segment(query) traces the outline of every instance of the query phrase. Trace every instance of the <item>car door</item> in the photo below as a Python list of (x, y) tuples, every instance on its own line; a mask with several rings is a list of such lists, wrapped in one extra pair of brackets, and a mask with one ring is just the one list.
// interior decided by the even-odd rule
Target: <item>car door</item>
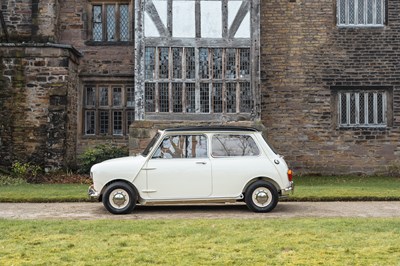
[(208, 140), (205, 135), (187, 134), (174, 135), (166, 136), (149, 160), (145, 169), (147, 172), (147, 193), (149, 198), (158, 200), (167, 199), (190, 199), (203, 198), (209, 196), (212, 190), (211, 167), (210, 161), (208, 157)]

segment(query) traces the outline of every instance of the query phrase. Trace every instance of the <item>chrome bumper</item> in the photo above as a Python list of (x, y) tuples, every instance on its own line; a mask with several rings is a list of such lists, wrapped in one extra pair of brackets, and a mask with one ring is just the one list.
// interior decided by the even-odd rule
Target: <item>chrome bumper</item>
[(88, 189), (88, 195), (89, 199), (94, 200), (98, 199), (100, 195), (99, 194), (96, 190), (95, 190), (93, 185), (91, 185)]
[(286, 197), (290, 194), (293, 194), (294, 190), (294, 188), (295, 186), (293, 181), (291, 181), (289, 186), (281, 190), (281, 195), (282, 197)]

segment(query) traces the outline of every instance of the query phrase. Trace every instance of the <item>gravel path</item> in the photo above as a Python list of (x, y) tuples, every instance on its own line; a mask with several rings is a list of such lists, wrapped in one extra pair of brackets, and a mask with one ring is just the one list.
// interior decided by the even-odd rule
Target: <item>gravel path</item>
[(196, 205), (184, 206), (137, 206), (133, 213), (126, 215), (113, 215), (107, 212), (101, 203), (0, 203), (0, 219), (53, 219), (86, 220), (104, 219), (123, 220), (169, 219), (195, 219), (204, 218), (208, 219), (225, 218), (254, 219), (282, 218), (305, 217), (400, 217), (400, 201), (393, 202), (280, 202), (273, 212), (267, 213), (254, 213), (248, 210), (244, 204), (211, 205), (203, 206)]

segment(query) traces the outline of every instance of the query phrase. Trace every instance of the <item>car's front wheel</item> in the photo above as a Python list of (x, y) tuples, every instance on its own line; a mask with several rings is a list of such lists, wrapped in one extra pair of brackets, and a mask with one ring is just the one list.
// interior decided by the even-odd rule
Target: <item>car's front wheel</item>
[(278, 193), (274, 185), (268, 182), (259, 180), (255, 182), (248, 187), (245, 194), (245, 202), (249, 209), (255, 212), (268, 212), (274, 209), (278, 203), (279, 197)]
[(123, 182), (117, 182), (109, 185), (106, 189), (104, 194), (102, 198), (103, 204), (108, 211), (114, 214), (126, 214), (132, 212), (132, 211), (136, 205), (137, 197), (136, 193), (132, 187), (127, 184)]

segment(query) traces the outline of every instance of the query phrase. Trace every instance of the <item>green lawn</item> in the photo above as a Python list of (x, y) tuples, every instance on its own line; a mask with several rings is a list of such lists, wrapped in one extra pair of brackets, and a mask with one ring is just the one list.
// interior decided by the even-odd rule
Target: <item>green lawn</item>
[(74, 184), (19, 184), (21, 185), (0, 186), (0, 202), (67, 202), (86, 201), (88, 200), (87, 193), (88, 185)]
[(28, 221), (0, 220), (0, 265), (173, 265), (400, 265), (400, 219), (353, 219), (301, 219), (211, 220), (156, 220), (124, 221), (109, 220), (105, 221)]
[(306, 201), (325, 201), (348, 200), (400, 200), (400, 177), (389, 177), (351, 176), (332, 176), (328, 177), (322, 176), (301, 176), (296, 178), (295, 179), (295, 193), (290, 198), (291, 200)]
[[(295, 184), (295, 193), (287, 200), (298, 201), (325, 201), (348, 200), (400, 200), (400, 177), (380, 177), (346, 176), (333, 177), (313, 176), (300, 176), (294, 178)], [(87, 184), (21, 184), (17, 185), (0, 186), (0, 202), (46, 202), (87, 201)]]

